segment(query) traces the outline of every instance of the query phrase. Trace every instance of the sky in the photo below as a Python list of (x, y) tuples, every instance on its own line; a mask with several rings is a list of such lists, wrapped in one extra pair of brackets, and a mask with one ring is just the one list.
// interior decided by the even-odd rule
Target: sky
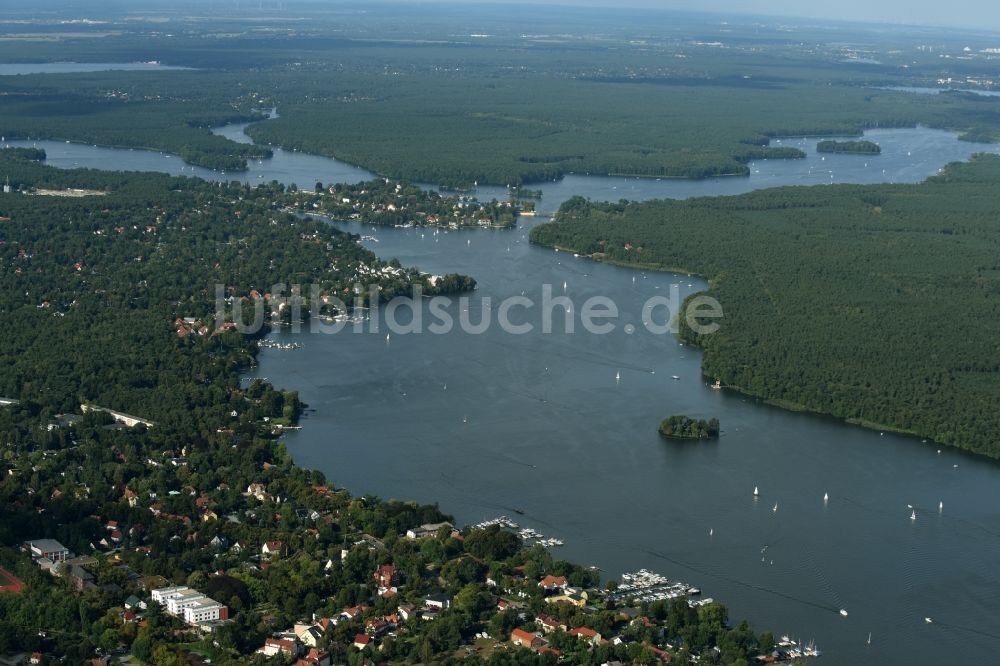
[[(626, 6), (660, 8), (680, 10), (805, 17), (851, 21), (901, 23), (910, 25), (947, 26), (1000, 30), (1000, 2), (996, 0), (835, 0), (831, 3), (806, 0), (512, 0), (520, 4), (558, 4), (606, 7)], [(492, 0), (498, 3), (511, 0)]]

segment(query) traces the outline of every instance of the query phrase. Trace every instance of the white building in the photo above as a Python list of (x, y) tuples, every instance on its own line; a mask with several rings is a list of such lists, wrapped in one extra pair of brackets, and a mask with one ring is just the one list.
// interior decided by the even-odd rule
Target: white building
[(203, 594), (195, 590), (189, 589), (167, 600), (167, 612), (173, 616), (183, 617), (185, 609), (211, 600)]
[(172, 598), (190, 589), (185, 586), (177, 586), (157, 589), (151, 591), (151, 596), (153, 601), (161, 605), (166, 605), (168, 599)]
[(196, 625), (208, 622), (223, 621), (228, 620), (228, 607), (206, 596), (202, 593), (185, 586), (175, 586), (151, 591), (151, 596), (153, 601), (165, 607), (168, 614), (182, 618), (190, 624)]
[(228, 607), (204, 596), (200, 601), (183, 609), (183, 617), (186, 622), (190, 624), (200, 624), (208, 622), (222, 621), (228, 619)]

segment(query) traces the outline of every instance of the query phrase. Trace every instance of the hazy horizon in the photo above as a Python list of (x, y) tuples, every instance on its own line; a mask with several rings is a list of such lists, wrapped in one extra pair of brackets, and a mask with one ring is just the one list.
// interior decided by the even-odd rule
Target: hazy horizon
[[(467, 5), (471, 4), (564, 5), (568, 7), (619, 8), (639, 8), (729, 14), (746, 16), (763, 15), (809, 19), (908, 25), (931, 27), (939, 26), (953, 28), (996, 31), (1000, 30), (1000, 6), (985, 0), (956, 0), (946, 4), (924, 0), (913, 2), (905, 0), (841, 0), (834, 6), (818, 6), (790, 0), (700, 0), (696, 3), (689, 0), (625, 0), (620, 3), (610, 3), (605, 0), (475, 0), (471, 3), (460, 0), (436, 0)], [(415, 3), (423, 0), (406, 0)]]

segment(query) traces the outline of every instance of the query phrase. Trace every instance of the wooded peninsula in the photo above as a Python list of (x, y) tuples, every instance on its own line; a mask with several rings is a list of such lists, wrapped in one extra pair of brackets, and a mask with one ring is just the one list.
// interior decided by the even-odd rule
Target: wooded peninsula
[(578, 197), (565, 202), (552, 222), (532, 229), (531, 241), (626, 265), (679, 267), (710, 279), (709, 294), (721, 302), (725, 315), (716, 334), (698, 335), (682, 325), (681, 338), (704, 349), (703, 372), (730, 387), (783, 407), (828, 414), (873, 428), (894, 430), (1000, 458), (1000, 362), (992, 340), (992, 323), (1000, 319), (1000, 270), (995, 259), (1000, 235), (993, 218), (1000, 205), (1000, 156), (979, 155), (970, 162), (949, 165), (941, 174), (917, 185), (847, 185), (776, 188), (738, 196), (675, 201), (600, 203)]

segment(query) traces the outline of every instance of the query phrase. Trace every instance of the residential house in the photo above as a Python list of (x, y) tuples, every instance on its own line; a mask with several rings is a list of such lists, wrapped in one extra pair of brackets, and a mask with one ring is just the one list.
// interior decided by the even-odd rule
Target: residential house
[(585, 640), (596, 646), (602, 642), (602, 636), (596, 631), (586, 627), (579, 627), (569, 630), (568, 634), (577, 638)]
[(366, 634), (358, 633), (354, 638), (353, 642), (353, 646), (359, 650), (364, 650), (368, 646), (372, 639)]
[(416, 609), (413, 604), (403, 604), (398, 606), (397, 610), (400, 617), (405, 621), (409, 621), (415, 615)]
[(124, 602), (124, 608), (131, 610), (137, 609), (144, 610), (147, 608), (147, 604), (136, 596), (131, 594)]
[(561, 604), (566, 604), (575, 606), (579, 608), (583, 608), (587, 605), (588, 593), (574, 588), (567, 587), (562, 593), (555, 596), (550, 596), (545, 599), (546, 603)]
[(441, 528), (445, 527), (453, 529), (453, 526), (447, 522), (443, 522), (441, 523), (425, 524), (415, 528), (409, 529), (406, 534), (407, 538), (412, 539), (420, 539), (432, 537), (435, 537)]
[(300, 632), (297, 626), (295, 632), (297, 635), (299, 640), (307, 647), (315, 648), (323, 637), (324, 633), (323, 629), (318, 625), (314, 625), (303, 628)]
[(558, 576), (546, 575), (537, 585), (547, 591), (561, 590), (567, 586), (567, 579), (563, 576)]
[(426, 597), (425, 600), (425, 607), (429, 609), (446, 610), (451, 606), (452, 598), (446, 594), (434, 594)]
[(536, 623), (540, 625), (544, 633), (549, 633), (556, 630), (560, 630), (567, 631), (567, 625), (558, 620), (555, 619), (544, 614), (539, 614), (536, 618)]
[(265, 559), (277, 558), (282, 556), (284, 547), (281, 541), (267, 541), (262, 545), (261, 554)]
[(544, 643), (543, 639), (536, 634), (519, 629), (514, 629), (511, 634), (510, 640), (514, 645), (531, 649), (535, 649), (541, 647)]
[(331, 660), (330, 653), (324, 650), (320, 650), (314, 647), (310, 649), (307, 655), (299, 659), (295, 664), (295, 666), (331, 666)]
[(301, 645), (296, 639), (280, 638), (272, 638), (265, 639), (264, 645), (256, 651), (264, 656), (271, 657), (281, 654), (293, 658), (298, 657), (301, 652)]
[(394, 587), (398, 584), (399, 577), (394, 565), (390, 564), (380, 565), (374, 574), (374, 579), (381, 593), (381, 592)]

